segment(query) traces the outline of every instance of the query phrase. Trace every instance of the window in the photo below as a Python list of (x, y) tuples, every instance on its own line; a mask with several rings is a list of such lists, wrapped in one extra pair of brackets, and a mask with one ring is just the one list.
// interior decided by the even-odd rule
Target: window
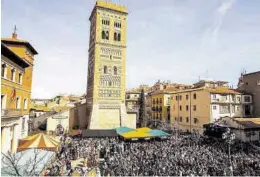
[(194, 124), (197, 124), (199, 122), (198, 118), (194, 118)]
[(24, 109), (27, 109), (27, 99), (24, 99), (24, 103), (23, 106), (24, 104)]
[(121, 28), (121, 23), (119, 22), (114, 22), (114, 27)]
[(216, 106), (213, 106), (213, 110), (216, 110)]
[(162, 114), (160, 114), (160, 119), (162, 119)]
[(12, 69), (11, 72), (11, 81), (15, 81), (15, 69)]
[(162, 109), (162, 108), (161, 105), (159, 110), (161, 113)]
[(176, 100), (178, 100), (178, 94), (176, 97)]
[(23, 118), (22, 123), (22, 131), (24, 131), (25, 127), (25, 118)]
[(158, 97), (156, 100), (157, 105), (159, 102)]
[(19, 84), (22, 84), (22, 75), (23, 74), (19, 73), (18, 80)]
[(117, 68), (118, 67), (114, 66), (114, 75), (117, 75)]
[(189, 95), (187, 94), (186, 96), (186, 100), (188, 100), (189, 99)]
[(107, 66), (104, 66), (104, 74), (107, 74)]
[(105, 31), (102, 31), (102, 39), (106, 39), (106, 35)]
[(244, 96), (244, 102), (250, 102), (251, 101), (250, 96)]
[(105, 25), (109, 25), (110, 23), (110, 21), (105, 19), (102, 19), (102, 24)]
[(248, 85), (248, 82), (246, 82), (246, 85)]
[(117, 41), (117, 34), (118, 33), (114, 32), (114, 41)]
[(182, 111), (182, 106), (180, 106), (180, 111)]
[(2, 64), (1, 70), (2, 68), (1, 73), (1, 77), (4, 77), (5, 79), (6, 75), (6, 64)]
[(240, 97), (237, 97), (237, 101), (240, 102), (241, 101)]
[(109, 86), (112, 86), (112, 82), (110, 80), (109, 82)]
[(260, 80), (257, 81), (257, 86), (260, 86)]
[(177, 121), (177, 117), (173, 118), (176, 120), (174, 121)]
[(221, 105), (219, 109), (220, 109), (220, 114), (225, 114), (230, 112), (229, 107), (228, 105)]
[(196, 111), (196, 105), (193, 105), (193, 111)]
[(18, 96), (16, 99), (16, 109), (20, 109), (20, 98)]
[(213, 94), (213, 99), (216, 99), (216, 94)]
[(237, 107), (237, 111), (241, 110), (240, 109), (238, 105)]
[(187, 116), (186, 118), (186, 122), (188, 123), (189, 122), (189, 118)]
[(182, 122), (182, 115), (180, 118), (180, 122)]
[(193, 99), (194, 99), (198, 98), (196, 97), (196, 93), (193, 94)]
[(102, 30), (102, 39), (109, 40), (109, 31)]
[(180, 100), (182, 100), (182, 96), (181, 95), (179, 96)]
[(190, 110), (189, 109), (189, 106), (187, 104), (186, 106), (186, 111)]
[(119, 32), (114, 32), (114, 41), (121, 41), (121, 33)]
[(160, 103), (162, 103), (162, 98), (160, 98)]
[(1, 109), (5, 109), (6, 107), (6, 95), (1, 95)]
[(118, 33), (118, 41), (121, 41), (121, 33)]

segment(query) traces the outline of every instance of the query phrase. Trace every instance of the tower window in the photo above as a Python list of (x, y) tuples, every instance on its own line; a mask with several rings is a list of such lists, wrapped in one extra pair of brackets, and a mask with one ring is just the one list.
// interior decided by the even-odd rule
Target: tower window
[(109, 25), (111, 23), (109, 22), (111, 21), (102, 19), (102, 24), (105, 25)]
[(122, 34), (118, 33), (118, 41), (121, 41), (121, 35)]
[(102, 31), (102, 39), (105, 39), (106, 37), (105, 31)]
[(118, 33), (114, 32), (114, 41), (117, 41), (117, 34)]
[(121, 33), (117, 32), (114, 32), (114, 41), (121, 41)]
[(117, 75), (117, 68), (118, 67), (114, 66), (114, 75)]
[(104, 66), (104, 74), (107, 74), (107, 66)]
[(109, 39), (109, 31), (102, 30), (102, 39), (110, 40)]

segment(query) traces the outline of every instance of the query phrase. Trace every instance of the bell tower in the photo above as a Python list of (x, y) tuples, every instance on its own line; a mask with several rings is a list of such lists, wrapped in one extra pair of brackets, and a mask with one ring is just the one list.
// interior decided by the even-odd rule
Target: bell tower
[(127, 11), (126, 7), (107, 2), (97, 1), (89, 19), (90, 21), (89, 55), (88, 64), (87, 89), (87, 127), (90, 129), (109, 129), (121, 126), (127, 126), (132, 127), (131, 125), (127, 125), (127, 116), (125, 104), (125, 100), (126, 80), (125, 76), (126, 60), (126, 23)]

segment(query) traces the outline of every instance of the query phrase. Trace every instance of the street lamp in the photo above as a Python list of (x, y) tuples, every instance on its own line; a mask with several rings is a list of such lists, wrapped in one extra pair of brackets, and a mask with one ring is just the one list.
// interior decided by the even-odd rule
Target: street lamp
[(235, 138), (235, 134), (231, 132), (230, 127), (229, 129), (228, 127), (226, 132), (222, 134), (222, 139), (225, 140), (225, 141), (228, 145), (228, 155), (229, 163), (231, 174), (232, 177), (233, 175), (233, 171), (231, 157), (230, 151), (231, 147), (231, 145), (233, 142)]

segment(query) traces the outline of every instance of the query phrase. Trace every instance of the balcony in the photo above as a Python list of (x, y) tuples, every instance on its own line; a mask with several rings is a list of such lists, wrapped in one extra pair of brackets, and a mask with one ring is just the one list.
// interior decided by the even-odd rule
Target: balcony
[(1, 116), (4, 117), (17, 117), (22, 116), (22, 110), (20, 109), (1, 109)]

